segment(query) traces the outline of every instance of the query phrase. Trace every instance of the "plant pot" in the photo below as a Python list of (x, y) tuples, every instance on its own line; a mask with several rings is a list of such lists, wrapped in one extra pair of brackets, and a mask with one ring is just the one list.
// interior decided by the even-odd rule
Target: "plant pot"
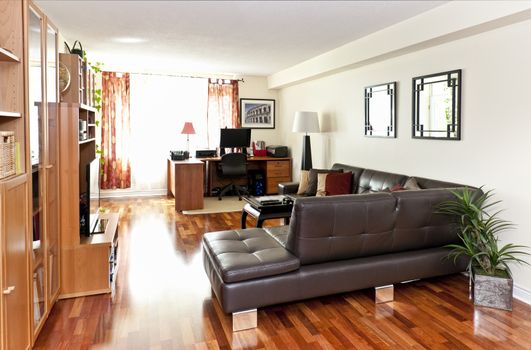
[(505, 278), (478, 274), (474, 274), (473, 285), (473, 299), (475, 305), (507, 310), (512, 310), (513, 282), (512, 278)]

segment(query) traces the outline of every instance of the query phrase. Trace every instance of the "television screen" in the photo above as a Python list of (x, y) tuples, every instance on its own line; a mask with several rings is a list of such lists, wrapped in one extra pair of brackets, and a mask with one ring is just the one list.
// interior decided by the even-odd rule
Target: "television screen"
[(89, 186), (90, 206), (90, 216), (94, 215), (98, 213), (100, 206), (100, 186), (99, 182), (100, 176), (99, 177), (100, 171), (100, 157), (96, 157), (90, 164)]
[(251, 139), (251, 128), (231, 128), (233, 129), (225, 128), (221, 128), (220, 131), (220, 148), (250, 147)]

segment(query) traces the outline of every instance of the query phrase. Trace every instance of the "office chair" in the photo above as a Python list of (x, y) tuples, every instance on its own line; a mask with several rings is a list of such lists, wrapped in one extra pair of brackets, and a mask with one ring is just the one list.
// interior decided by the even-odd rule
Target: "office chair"
[[(247, 156), (242, 153), (227, 153), (222, 156), (219, 165), (219, 176), (223, 178), (228, 178), (232, 179), (236, 178), (247, 177)], [(237, 194), (240, 201), (242, 194), (248, 194), (248, 191), (243, 187), (232, 182), (229, 184), (224, 186), (220, 191), (218, 195), (218, 200), (222, 200), (222, 196), (226, 195), (228, 192), (234, 190)]]

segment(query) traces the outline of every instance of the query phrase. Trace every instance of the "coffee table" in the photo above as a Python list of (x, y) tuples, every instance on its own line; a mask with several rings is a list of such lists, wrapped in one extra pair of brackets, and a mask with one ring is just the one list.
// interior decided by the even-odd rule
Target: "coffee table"
[[(264, 221), (272, 219), (284, 219), (284, 224), (288, 226), (293, 206), (293, 201), (288, 197), (281, 195), (276, 196), (268, 196), (260, 197), (244, 196), (243, 199), (247, 202), (242, 211), (241, 224), (241, 228), (245, 230), (247, 216), (250, 215), (256, 219), (256, 227), (262, 227)], [(271, 200), (269, 201), (264, 201), (264, 199)], [(276, 199), (276, 203), (272, 201)]]

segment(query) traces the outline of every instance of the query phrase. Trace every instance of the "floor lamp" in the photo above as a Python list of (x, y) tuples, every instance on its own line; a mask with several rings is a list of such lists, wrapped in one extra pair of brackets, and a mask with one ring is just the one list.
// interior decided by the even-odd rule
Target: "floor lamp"
[(304, 132), (302, 157), (301, 168), (303, 170), (310, 170), (312, 167), (312, 161), (311, 148), (310, 137), (307, 133), (316, 133), (320, 132), (318, 116), (317, 112), (300, 111), (295, 113), (293, 128), (292, 132)]

